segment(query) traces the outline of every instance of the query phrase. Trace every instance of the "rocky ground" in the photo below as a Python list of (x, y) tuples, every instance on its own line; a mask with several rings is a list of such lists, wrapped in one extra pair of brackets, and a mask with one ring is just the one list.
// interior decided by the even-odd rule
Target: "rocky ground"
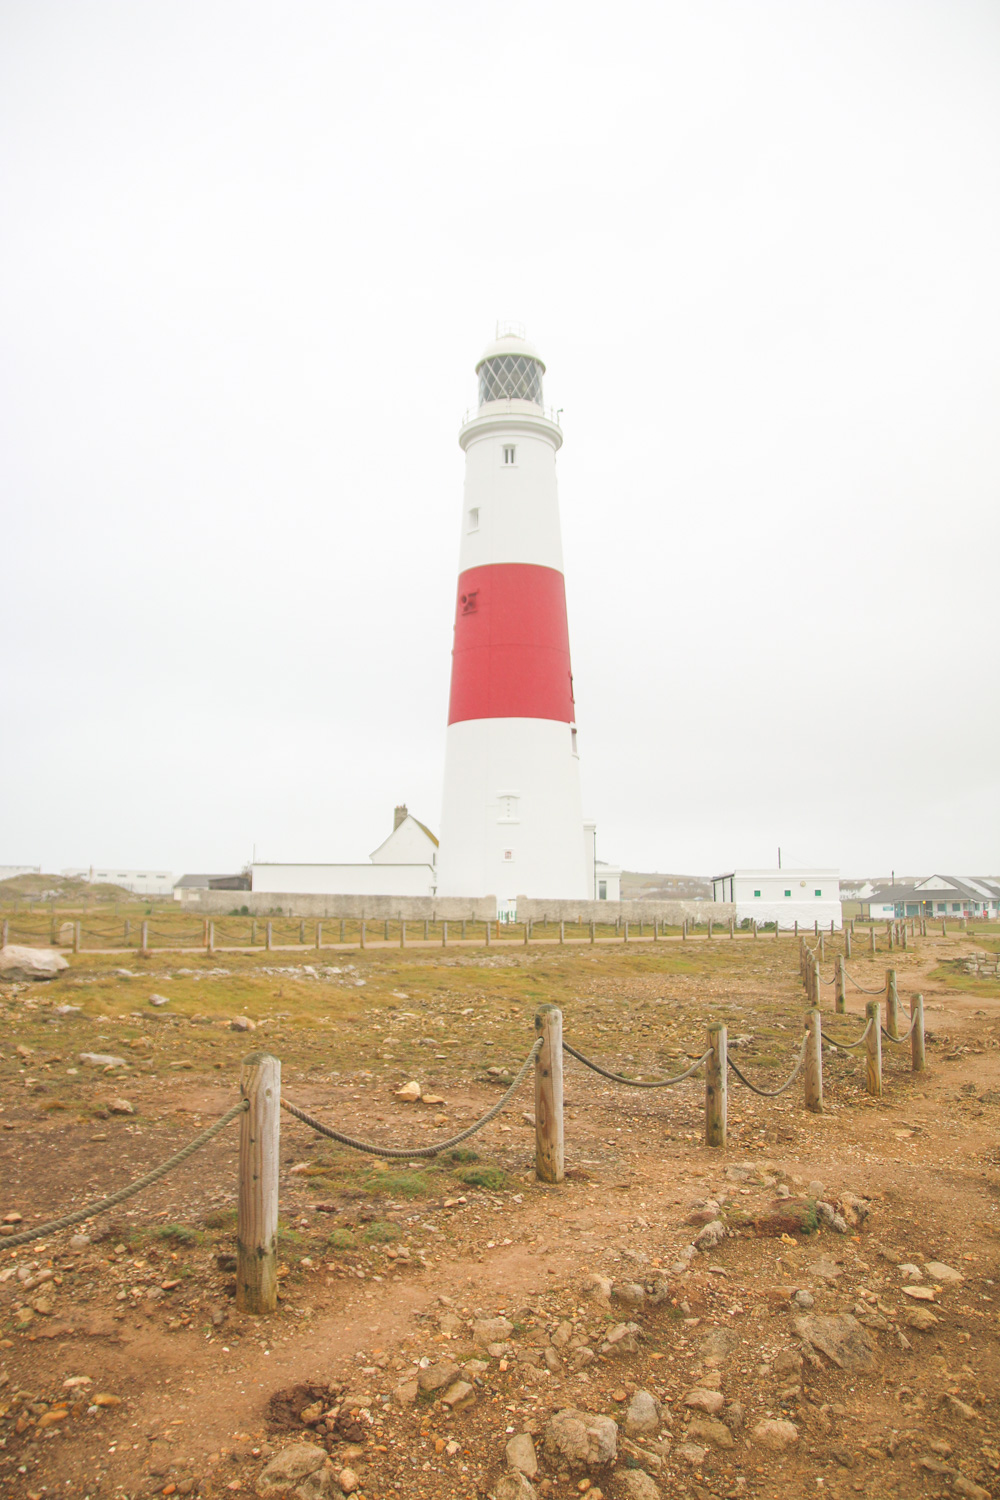
[[(731, 1085), (729, 1147), (713, 1152), (702, 1146), (703, 1084), (698, 1078), (665, 1092), (628, 1091), (566, 1061), (567, 1182), (548, 1188), (534, 1181), (530, 1087), (491, 1126), (442, 1159), (395, 1162), (353, 1154), (283, 1119), (279, 1313), (264, 1321), (237, 1314), (233, 1300), (236, 1124), (168, 1177), (107, 1216), (0, 1255), (0, 1487), (12, 1496), (219, 1495), (227, 1491), (320, 1500), (341, 1496), (645, 1499), (673, 1496), (1000, 1494), (997, 1398), (1000, 984), (964, 966), (993, 939), (929, 938), (894, 957), (903, 1003), (919, 989), (927, 1005), (928, 1072), (910, 1074), (907, 1048), (887, 1049), (884, 1099), (868, 1099), (858, 1059), (825, 1056), (827, 1111), (806, 1114), (799, 1085), (772, 1101)], [(703, 1052), (706, 1021), (726, 1019), (747, 1076), (773, 1086), (789, 1071), (801, 1031), (803, 995), (793, 941), (764, 939), (512, 952), (219, 955), (195, 959), (77, 956), (59, 981), (0, 990), (0, 1219), (9, 1235), (111, 1190), (160, 1161), (233, 1103), (240, 1055), (262, 1044), (282, 1058), (284, 1093), (332, 1124), (386, 1142), (423, 1143), (462, 1128), (486, 1110), (529, 1049), (539, 1000), (563, 1007), (567, 1039), (615, 1068), (645, 1077)], [(875, 987), (888, 959), (862, 955), (848, 966), (861, 985)], [(864, 996), (852, 991), (851, 1016), (824, 1022), (838, 1038), (858, 1034)], [(423, 1086), (419, 1103), (397, 1095), (414, 1078)]]

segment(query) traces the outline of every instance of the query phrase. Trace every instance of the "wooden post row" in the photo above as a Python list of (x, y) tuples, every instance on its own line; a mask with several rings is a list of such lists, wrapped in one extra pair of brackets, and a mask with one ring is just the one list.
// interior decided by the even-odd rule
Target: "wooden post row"
[(822, 1022), (821, 1013), (818, 1008), (814, 1008), (807, 1014), (808, 1038), (806, 1047), (805, 1070), (805, 1106), (810, 1112), (823, 1113), (822, 1048)]
[(888, 969), (886, 979), (886, 993), (887, 997), (886, 1010), (886, 1029), (891, 1039), (898, 1040), (899, 1033), (898, 1022), (898, 1002), (897, 977), (895, 969)]
[(872, 1000), (866, 1004), (866, 1015), (870, 1024), (866, 1041), (866, 1089), (870, 1096), (882, 1097), (881, 1047), (881, 1008), (879, 1000)]
[(536, 1057), (535, 1076), (536, 1174), (540, 1181), (555, 1184), (564, 1181), (563, 1065), (562, 1044), (562, 1013), (557, 1007), (543, 1006), (535, 1016), (536, 1035), (541, 1038), (543, 1044)]
[(846, 1014), (846, 971), (844, 954), (837, 957), (837, 966), (835, 1000), (835, 1009), (838, 1014)]
[(148, 922), (144, 920), (141, 925), (141, 936), (140, 940), (142, 951), (148, 951)]
[(719, 1022), (708, 1027), (708, 1044), (710, 1051), (706, 1064), (705, 1095), (705, 1142), (708, 1147), (717, 1148), (726, 1146), (727, 1124), (727, 1077), (728, 1069), (727, 1046), (727, 1027)]
[(921, 1072), (925, 1070), (924, 1004), (922, 994), (918, 993), (910, 1002), (911, 1030), (911, 1067), (913, 1072)]
[(277, 1242), (280, 1124), (280, 1061), (265, 1052), (256, 1052), (244, 1058), (240, 1081), (241, 1094), (251, 1105), (240, 1118), (236, 1304), (240, 1311), (254, 1314), (274, 1313), (277, 1302)]
[(268, 920), (265, 925), (265, 946), (266, 950), (271, 951), (273, 944), (273, 925), (271, 920)]

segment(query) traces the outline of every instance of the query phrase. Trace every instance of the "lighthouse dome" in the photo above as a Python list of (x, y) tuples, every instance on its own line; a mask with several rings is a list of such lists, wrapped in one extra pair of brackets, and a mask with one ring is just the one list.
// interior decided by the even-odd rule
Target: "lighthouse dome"
[(502, 330), (484, 352), (476, 366), (476, 372), (479, 378), (479, 404), (511, 399), (526, 400), (542, 406), (542, 382), (545, 366), (535, 348), (524, 338), (523, 329)]

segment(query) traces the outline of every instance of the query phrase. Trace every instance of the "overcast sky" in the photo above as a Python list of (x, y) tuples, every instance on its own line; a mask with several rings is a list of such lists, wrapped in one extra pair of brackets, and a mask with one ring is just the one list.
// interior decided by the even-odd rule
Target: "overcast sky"
[(362, 860), (388, 834), (396, 801), (438, 827), (463, 474), (457, 427), (475, 397), (474, 365), (500, 319), (520, 319), (547, 362), (545, 401), (564, 410), (559, 473), (585, 812), (598, 821), (599, 855), (634, 869), (711, 873), (737, 864), (820, 863), (850, 873), (1000, 870), (998, 717), (1000, 414), (1000, 12), (994, 0), (681, 0), (489, 5), (237, 0), (5, 0), (0, 7), (0, 389), (2, 695), (0, 861), (227, 871), (249, 859)]

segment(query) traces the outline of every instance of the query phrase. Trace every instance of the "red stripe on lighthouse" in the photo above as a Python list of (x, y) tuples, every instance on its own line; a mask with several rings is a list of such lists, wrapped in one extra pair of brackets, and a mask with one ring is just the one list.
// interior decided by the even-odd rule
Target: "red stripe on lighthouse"
[(574, 713), (564, 579), (559, 570), (531, 564), (493, 564), (467, 570), (459, 577), (448, 724), (471, 719), (522, 717), (574, 722)]

